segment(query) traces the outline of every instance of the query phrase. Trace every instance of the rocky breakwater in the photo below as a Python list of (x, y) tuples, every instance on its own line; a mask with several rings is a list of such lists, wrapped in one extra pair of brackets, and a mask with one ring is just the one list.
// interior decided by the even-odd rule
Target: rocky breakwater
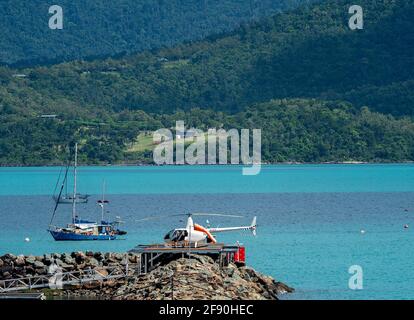
[[(54, 290), (48, 293), (55, 296), (68, 296), (74, 298), (89, 298), (117, 300), (149, 300), (172, 299), (219, 299), (223, 300), (236, 299), (278, 299), (279, 295), (293, 291), (293, 289), (269, 276), (264, 275), (248, 267), (239, 267), (233, 264), (221, 268), (211, 257), (192, 255), (191, 259), (185, 258), (174, 259), (162, 262), (153, 270), (146, 274), (138, 275), (133, 268), (128, 269), (128, 277), (124, 278), (83, 283), (76, 283), (69, 286), (64, 286), (62, 290)], [(32, 277), (42, 275), (50, 275), (50, 265), (57, 265), (64, 272), (77, 272), (82, 273), (94, 270), (105, 276), (110, 272), (125, 272), (127, 264), (132, 266), (139, 262), (139, 255), (132, 254), (81, 252), (75, 252), (68, 254), (52, 254), (40, 256), (16, 256), (9, 254), (0, 257), (0, 286), (2, 281), (9, 279)]]
[(210, 257), (193, 255), (191, 259), (185, 258), (174, 260), (153, 270), (147, 274), (129, 281), (114, 291), (110, 299), (135, 300), (155, 300), (166, 299), (189, 300), (230, 300), (241, 299), (254, 300), (277, 299), (280, 294), (290, 293), (294, 290), (283, 283), (275, 281), (272, 277), (256, 272), (254, 269), (247, 267), (238, 267), (234, 264), (230, 264), (226, 267), (220, 268), (218, 264)]
[(93, 252), (77, 252), (58, 254), (60, 253), (48, 254), (40, 256), (28, 256), (7, 254), (0, 257), (0, 281), (40, 276), (46, 276), (57, 273), (74, 272), (84, 273), (91, 270), (95, 270), (104, 273), (108, 268), (121, 270), (125, 269), (126, 264), (136, 264), (139, 260), (139, 256), (131, 253), (126, 254)]

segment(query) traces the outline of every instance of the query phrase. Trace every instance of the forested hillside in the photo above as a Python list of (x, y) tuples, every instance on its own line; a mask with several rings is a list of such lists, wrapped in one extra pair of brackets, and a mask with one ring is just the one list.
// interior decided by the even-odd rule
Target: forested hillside
[[(191, 40), (201, 39), (208, 35), (225, 32), (233, 29), (242, 23), (252, 21), (279, 11), (292, 8), (301, 3), (307, 3), (311, 0), (147, 0), (95, 0), (91, 1), (79, 0), (58, 0), (53, 2), (44, 0), (1, 0), (0, 5), (0, 28), (2, 36), (0, 38), (0, 63), (25, 65), (66, 61), (83, 58), (111, 56), (132, 53), (146, 49), (160, 48)], [(48, 22), (51, 16), (48, 8), (53, 5), (60, 5), (63, 10), (63, 30), (50, 30)]]
[[(151, 160), (151, 151), (137, 144), (137, 137), (144, 131), (173, 126), (173, 119), (185, 120), (189, 127), (262, 128), (264, 161), (399, 161), (414, 160), (413, 118), (414, 114), (414, 0), (360, 0), (359, 4), (364, 8), (365, 25), (363, 30), (352, 31), (348, 28), (349, 2), (344, 0), (331, 0), (264, 19), (249, 26), (243, 26), (230, 34), (207, 38), (201, 41), (125, 57), (91, 61), (75, 61), (52, 66), (21, 69), (0, 68), (0, 164), (49, 164), (61, 162), (65, 155), (64, 147), (71, 140), (81, 141), (82, 163), (95, 163), (146, 162)], [(57, 114), (58, 119), (41, 119), (40, 114)]]
[[(179, 109), (186, 110), (196, 107), (232, 112), (240, 111), (251, 104), (277, 98), (308, 97), (349, 100), (358, 106), (367, 105), (374, 110), (395, 115), (414, 115), (414, 19), (414, 0), (390, 1), (386, 0), (374, 1), (366, 0), (360, 1), (365, 11), (365, 30), (352, 31), (348, 27), (348, 0), (332, 0), (310, 7), (306, 6), (291, 13), (280, 14), (248, 27), (243, 27), (232, 35), (162, 50), (154, 54), (144, 53), (121, 59), (109, 59), (90, 62), (72, 62), (49, 67), (42, 67), (18, 71), (29, 76), (23, 80), (11, 78), (12, 70), (3, 69), (0, 73), (0, 80), (5, 85), (0, 97), (16, 107), (23, 105), (27, 113), (27, 104), (20, 96), (29, 96), (29, 101), (36, 111), (40, 109), (54, 109), (60, 112), (66, 105), (71, 104), (83, 108), (98, 108), (117, 112), (124, 109), (154, 112), (172, 112)], [(10, 95), (14, 90), (20, 93)], [(37, 102), (38, 96), (43, 103)]]

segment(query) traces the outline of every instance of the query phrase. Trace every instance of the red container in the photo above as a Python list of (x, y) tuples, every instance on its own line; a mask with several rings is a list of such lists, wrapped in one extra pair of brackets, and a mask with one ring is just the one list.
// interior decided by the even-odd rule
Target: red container
[(245, 247), (241, 246), (240, 246), (234, 256), (234, 262), (239, 263), (245, 264)]

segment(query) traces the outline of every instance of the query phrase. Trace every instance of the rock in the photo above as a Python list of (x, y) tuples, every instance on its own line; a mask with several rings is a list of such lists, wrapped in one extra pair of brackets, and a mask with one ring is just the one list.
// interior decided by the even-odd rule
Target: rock
[(30, 256), (26, 257), (26, 262), (27, 264), (34, 265), (36, 261), (36, 258), (33, 256)]
[(94, 254), (94, 258), (98, 260), (99, 261), (103, 260), (103, 256), (101, 252), (95, 252)]
[(80, 264), (75, 264), (74, 267), (76, 270), (84, 270), (86, 266), (86, 263), (82, 263)]
[(80, 264), (84, 262), (85, 261), (87, 257), (85, 253), (81, 252), (77, 252), (75, 253), (71, 256), (75, 259), (76, 263)]
[(130, 255), (129, 258), (129, 262), (132, 263), (138, 263), (138, 256), (136, 255)]
[[(247, 270), (243, 269), (241, 271), (234, 265), (230, 264), (228, 268), (220, 269), (213, 259), (203, 256), (198, 256), (194, 255), (191, 259), (183, 258), (171, 261), (165, 265), (160, 266), (145, 275), (142, 275), (133, 281), (128, 281), (127, 285), (119, 288), (113, 294), (110, 298), (122, 300), (163, 299), (172, 299), (172, 283), (174, 284), (174, 299), (277, 299), (277, 293), (282, 291), (275, 292), (275, 283), (272, 278), (263, 276), (263, 281), (258, 279), (262, 276), (251, 268)], [(171, 280), (172, 275), (174, 275), (173, 282)]]
[(32, 266), (28, 265), (30, 266), (25, 266), (25, 270), (26, 274), (33, 275), (35, 274), (35, 270)]
[(95, 268), (94, 270), (100, 275), (104, 277), (108, 276), (109, 273), (108, 272), (105, 268)]
[(55, 258), (53, 262), (55, 264), (59, 266), (59, 267), (63, 267), (61, 266), (65, 263), (63, 261), (58, 258)]
[(77, 291), (82, 289), (82, 285), (80, 284), (71, 284), (69, 285), (65, 285), (64, 288), (68, 290), (72, 290)]
[(104, 262), (107, 264), (116, 263), (117, 261), (114, 255), (115, 254), (110, 253), (106, 253), (104, 256)]
[(70, 271), (74, 269), (75, 267), (72, 265), (71, 264), (67, 264), (63, 262), (63, 263), (60, 264), (60, 266), (63, 270), (64, 268), (64, 271)]
[(228, 277), (233, 277), (233, 276), (235, 273), (235, 268), (228, 267), (230, 268), (226, 268), (225, 273)]
[(243, 270), (245, 274), (249, 275), (247, 276), (254, 278), (252, 277), (256, 277), (256, 273), (255, 270), (249, 267), (243, 267), (239, 269), (242, 270)]
[(51, 260), (53, 258), (51, 254), (44, 254), (43, 257), (43, 262), (46, 260)]
[(99, 261), (92, 257), (90, 257), (87, 261), (87, 265), (89, 265), (94, 267), (98, 267), (100, 265), (99, 262)]
[(10, 253), (5, 255), (1, 258), (6, 258), (3, 260), (14, 261), (16, 258), (16, 256), (12, 254), (11, 255)]
[(15, 264), (15, 266), (24, 266), (26, 263), (25, 257), (22, 255), (21, 255), (17, 257), (14, 262)]
[(113, 259), (114, 257), (117, 261), (121, 261), (123, 258), (125, 256), (119, 253), (115, 253), (113, 256)]
[(45, 256), (44, 254), (43, 263), (48, 266), (56, 262), (54, 261), (55, 259), (50, 255), (46, 254)]
[(55, 259), (55, 263), (61, 268), (65, 270), (63, 271), (70, 271), (76, 268), (75, 267), (75, 266), (71, 264), (68, 264), (63, 261), (59, 259)]
[(37, 268), (35, 269), (35, 273), (39, 275), (46, 275), (48, 273), (48, 269), (44, 266), (40, 268)]
[(285, 284), (280, 282), (277, 282), (275, 283), (277, 294), (283, 294), (290, 293), (294, 292), (294, 289), (290, 287)]
[[(228, 267), (220, 268), (217, 262), (207, 256), (192, 255), (191, 259), (183, 258), (162, 261), (158, 261), (156, 268), (144, 275), (133, 275), (135, 270), (131, 269), (130, 277), (85, 283), (67, 287), (60, 293), (68, 297), (98, 297), (102, 299), (130, 300), (173, 299), (247, 299), (277, 299), (277, 295), (293, 291), (293, 289), (275, 280), (271, 277), (263, 275), (248, 267), (239, 267), (230, 263)], [(47, 274), (52, 263), (56, 263), (64, 272), (73, 270), (84, 271), (93, 269), (103, 277), (108, 276), (109, 270), (104, 266), (115, 267), (110, 272), (117, 272), (121, 270), (126, 263), (137, 263), (141, 257), (135, 254), (105, 253), (88, 251), (87, 253), (79, 252), (73, 252), (69, 254), (59, 254), (43, 255), (42, 259), (32, 256), (27, 257), (21, 256), (11, 259), (10, 254), (0, 258), (0, 280)]]
[(97, 289), (101, 287), (101, 282), (97, 281), (91, 281), (93, 282), (86, 283), (82, 286), (86, 289), (90, 290)]
[(69, 264), (74, 264), (75, 262), (75, 261), (71, 256), (67, 255), (63, 258), (64, 263)]
[(36, 260), (33, 265), (35, 265), (33, 266), (37, 269), (38, 268), (44, 268), (45, 266), (43, 263), (37, 260)]

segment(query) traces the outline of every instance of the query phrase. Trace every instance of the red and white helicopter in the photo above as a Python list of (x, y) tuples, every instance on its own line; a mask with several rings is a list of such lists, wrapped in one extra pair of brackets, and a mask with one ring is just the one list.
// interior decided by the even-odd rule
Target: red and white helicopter
[[(214, 235), (215, 233), (246, 230), (250, 230), (255, 237), (256, 235), (257, 224), (256, 221), (256, 217), (254, 217), (252, 223), (248, 226), (213, 228), (201, 226), (193, 221), (193, 216), (221, 216), (228, 217), (241, 218), (243, 216), (218, 214), (196, 213), (189, 214), (172, 215), (167, 217), (180, 216), (188, 216), (187, 223), (185, 228), (176, 228), (171, 230), (163, 237), (167, 245), (188, 245), (197, 247), (199, 245), (210, 243), (218, 243)], [(150, 218), (139, 220), (140, 221), (152, 219)]]

